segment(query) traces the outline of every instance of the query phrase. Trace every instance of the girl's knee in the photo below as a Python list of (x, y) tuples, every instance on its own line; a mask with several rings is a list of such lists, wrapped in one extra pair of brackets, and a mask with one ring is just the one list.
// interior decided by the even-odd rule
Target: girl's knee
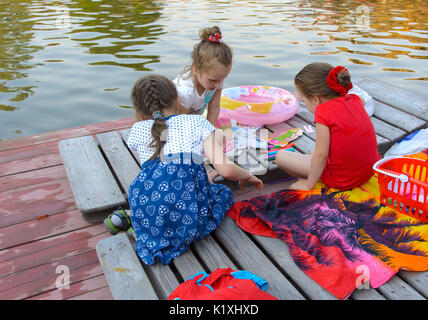
[(285, 150), (279, 150), (276, 154), (275, 159), (275, 163), (278, 165), (284, 165), (289, 161), (290, 157), (290, 152)]

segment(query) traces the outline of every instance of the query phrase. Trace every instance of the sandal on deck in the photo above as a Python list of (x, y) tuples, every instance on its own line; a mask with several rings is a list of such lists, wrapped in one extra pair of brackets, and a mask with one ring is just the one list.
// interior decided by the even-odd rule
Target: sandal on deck
[[(104, 220), (104, 224), (108, 230), (112, 235), (116, 234), (121, 231), (126, 231), (132, 227), (129, 215), (122, 209), (117, 209), (112, 213)], [(119, 226), (114, 225), (111, 219), (113, 216), (117, 216), (121, 221), (121, 225)]]

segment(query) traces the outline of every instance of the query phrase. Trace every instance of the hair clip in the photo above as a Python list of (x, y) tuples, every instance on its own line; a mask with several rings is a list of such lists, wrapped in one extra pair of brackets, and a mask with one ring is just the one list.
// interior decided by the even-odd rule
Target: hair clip
[(221, 34), (217, 33), (216, 34), (210, 35), (209, 40), (212, 43), (223, 43), (222, 36)]
[(153, 120), (162, 119), (162, 117), (163, 117), (161, 112), (159, 111), (155, 111), (152, 116)]

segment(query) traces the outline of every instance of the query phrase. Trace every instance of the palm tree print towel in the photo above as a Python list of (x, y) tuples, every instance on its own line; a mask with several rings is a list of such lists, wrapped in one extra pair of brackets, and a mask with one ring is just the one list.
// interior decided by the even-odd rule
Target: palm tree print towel
[[(379, 188), (376, 174), (368, 182), (361, 186), (348, 191), (340, 191), (328, 188), (320, 183), (312, 191), (283, 190), (236, 203), (227, 214), (245, 231), (255, 234), (279, 238), (286, 242), (293, 259), (300, 269), (320, 285), (339, 299), (347, 299), (358, 286), (378, 288), (387, 281), (401, 268), (413, 271), (428, 271), (428, 225), (394, 210), (379, 204)], [(428, 158), (427, 152), (414, 155), (420, 158)]]

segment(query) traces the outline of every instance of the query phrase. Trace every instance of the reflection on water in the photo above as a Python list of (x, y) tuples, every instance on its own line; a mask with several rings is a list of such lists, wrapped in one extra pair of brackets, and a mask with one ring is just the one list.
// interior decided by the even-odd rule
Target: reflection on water
[(197, 32), (200, 27), (217, 24), (221, 27), (225, 40), (234, 50), (234, 62), (232, 71), (224, 86), (251, 84), (266, 84), (293, 90), (293, 77), (305, 64), (315, 61), (323, 61), (347, 66), (353, 75), (368, 74), (416, 93), (424, 92), (428, 78), (427, 48), (428, 28), (428, 4), (426, 0), (323, 1), (319, 0), (282, 1), (268, 0), (264, 1), (236, 0), (232, 2), (208, 0), (171, 0), (167, 1), (115, 0), (76, 0), (50, 1), (42, 0), (24, 1), (13, 0), (0, 3), (0, 139), (4, 139), (132, 116), (129, 98), (130, 89), (136, 79), (149, 72), (157, 72), (173, 79), (188, 64), (192, 47), (198, 41)]
[[(88, 1), (81, 1), (78, 3), (70, 5), (70, 19), (75, 19), (83, 20), (78, 28), (74, 28), (69, 34), (71, 40), (78, 42), (80, 46), (88, 48), (87, 53), (101, 55), (109, 54), (114, 56), (114, 60), (98, 61), (89, 63), (91, 65), (111, 65), (125, 67), (129, 67), (139, 71), (151, 71), (145, 65), (149, 63), (153, 63), (160, 62), (159, 55), (142, 55), (143, 47), (154, 43), (164, 32), (162, 26), (153, 23), (160, 17), (160, 4), (149, 1), (129, 1), (107, 0), (98, 2)], [(74, 12), (73, 9), (79, 9)]]

